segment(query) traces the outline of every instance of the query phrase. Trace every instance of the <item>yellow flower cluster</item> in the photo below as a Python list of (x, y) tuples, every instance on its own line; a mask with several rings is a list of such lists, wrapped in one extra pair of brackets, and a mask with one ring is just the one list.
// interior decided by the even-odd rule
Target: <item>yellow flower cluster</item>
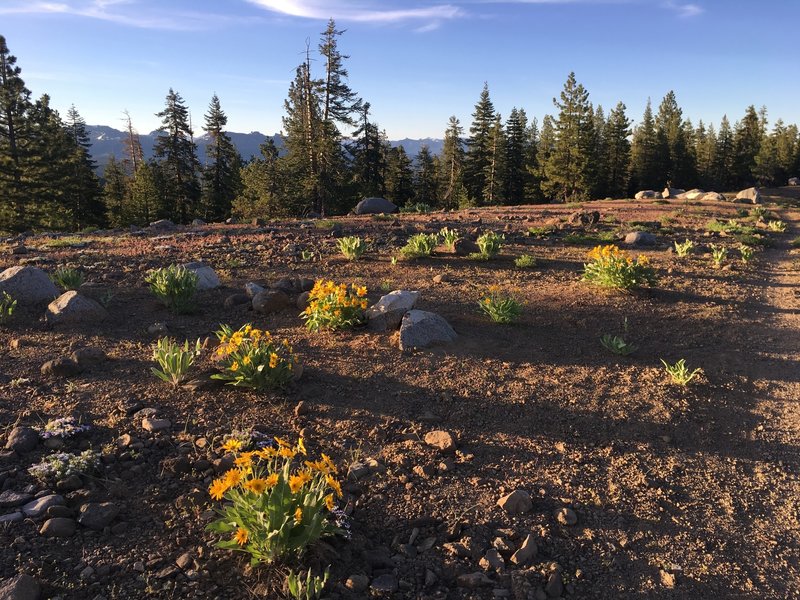
[[(272, 342), (272, 336), (269, 331), (256, 329), (249, 324), (243, 328), (233, 333), (229, 336), (222, 334), (219, 339), (220, 343), (216, 351), (217, 357), (221, 358), (237, 352), (245, 343), (257, 346), (262, 342)], [(287, 348), (291, 353), (291, 347)], [(288, 345), (288, 340), (284, 342)]]
[(363, 321), (363, 311), (369, 306), (366, 296), (368, 292), (366, 286), (348, 285), (344, 283), (337, 284), (329, 280), (317, 280), (309, 295), (309, 304), (301, 315), (307, 322), (307, 327), (313, 330), (318, 330), (323, 327), (333, 329), (352, 326)]
[(624, 251), (620, 250), (616, 245), (610, 245), (600, 246), (598, 245), (588, 252), (588, 257), (590, 261), (601, 262), (612, 262), (624, 260), (629, 265), (637, 264), (643, 266), (649, 264), (649, 259), (644, 255), (639, 255), (635, 261)]

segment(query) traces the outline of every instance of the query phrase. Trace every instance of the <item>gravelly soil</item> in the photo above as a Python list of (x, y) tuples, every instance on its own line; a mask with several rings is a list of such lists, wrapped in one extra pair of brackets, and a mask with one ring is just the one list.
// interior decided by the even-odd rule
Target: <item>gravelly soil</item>
[[(739, 245), (733, 237), (704, 232), (709, 218), (736, 218), (742, 204), (610, 201), (574, 206), (519, 207), (404, 216), (387, 220), (364, 217), (337, 218), (333, 229), (301, 221), (254, 226), (216, 225), (153, 233), (28, 238), (28, 255), (0, 257), (2, 269), (28, 260), (49, 271), (61, 264), (79, 266), (88, 276), (82, 293), (107, 300), (111, 321), (68, 329), (48, 328), (40, 319), (43, 310), (22, 309), (0, 333), (0, 432), (72, 414), (94, 425), (93, 431), (67, 443), (67, 450), (90, 447), (104, 454), (102, 471), (65, 496), (72, 509), (88, 501), (113, 501), (122, 510), (111, 526), (97, 533), (81, 526), (73, 537), (52, 540), (39, 535), (40, 520), (0, 525), (0, 579), (27, 572), (42, 582), (44, 598), (279, 598), (283, 567), (248, 567), (244, 558), (212, 547), (213, 536), (203, 530), (212, 504), (207, 494), (219, 441), (228, 431), (253, 429), (294, 439), (302, 432), (311, 451), (328, 451), (342, 466), (372, 458), (381, 466), (371, 475), (346, 485), (353, 537), (323, 543), (305, 557), (304, 566), (332, 565), (329, 598), (543, 598), (550, 573), (560, 573), (564, 596), (578, 598), (800, 598), (799, 460), (800, 426), (800, 252), (788, 243), (798, 235), (799, 201), (786, 189), (767, 191), (772, 216), (790, 224), (786, 234), (763, 232), (770, 243), (749, 266), (732, 259), (725, 269), (712, 269), (707, 244)], [(367, 285), (372, 302), (391, 289), (419, 289), (419, 307), (443, 315), (460, 335), (454, 344), (405, 354), (397, 350), (397, 335), (356, 331), (314, 334), (305, 331), (294, 307), (267, 317), (223, 302), (250, 280), (268, 284), (282, 277), (328, 278)], [(149, 374), (152, 337), (146, 328), (159, 320), (180, 340), (210, 337), (219, 323), (251, 323), (290, 340), (304, 363), (304, 376), (285, 393), (260, 396), (232, 388), (172, 389)], [(657, 245), (642, 249), (660, 273), (659, 286), (626, 294), (604, 292), (578, 280), (588, 246), (566, 235), (636, 230), (635, 220), (657, 230)], [(195, 314), (175, 317), (154, 301), (142, 281), (147, 269), (189, 259), (205, 261), (219, 272), (224, 287), (201, 294)], [(480, 263), (442, 252), (430, 259), (391, 265), (391, 254), (415, 231), (436, 231), (446, 224), (474, 237), (480, 229), (506, 233), (501, 258)], [(538, 555), (526, 568), (509, 565), (475, 589), (458, 585), (458, 576), (483, 570), (478, 561), (498, 536), (514, 549), (529, 532), (537, 538)], [(110, 360), (70, 380), (47, 380), (38, 372), (43, 362), (84, 346), (103, 348)], [(493, 283), (525, 302), (523, 318), (512, 326), (492, 325), (477, 310), (477, 299)], [(4, 457), (0, 467), (2, 489), (43, 491), (25, 470), (48, 452), (42, 445), (31, 453)], [(359, 262), (346, 262), (335, 251), (336, 236), (357, 234), (372, 241), (372, 250)], [(685, 388), (669, 384), (661, 359), (703, 368), (703, 377)], [(149, 435), (129, 410), (133, 402), (173, 421), (170, 432)], [(535, 501), (532, 512), (510, 517), (495, 502), (515, 488), (528, 491)], [(420, 440), (434, 428), (453, 432), (460, 442), (456, 454), (444, 457)], [(393, 580), (396, 592), (352, 591), (343, 584), (351, 574)], [(611, 355), (597, 341), (604, 332), (623, 336), (640, 347), (629, 358)], [(601, 223), (588, 231), (565, 222), (575, 210), (599, 210)], [(693, 239), (702, 251), (683, 261), (669, 250), (673, 240)], [(560, 525), (552, 513), (563, 506), (576, 511), (577, 525)], [(527, 252), (539, 260), (535, 269), (516, 269), (513, 258)], [(137, 451), (116, 444), (125, 433), (142, 443)], [(528, 227), (556, 226), (554, 232), (527, 236)], [(445, 544), (456, 542), (468, 551), (457, 557)], [(211, 360), (203, 357), (197, 373), (212, 370)], [(174, 567), (175, 559), (188, 552), (190, 562)], [(303, 261), (302, 250), (316, 253), (312, 261)], [(300, 399), (308, 410), (294, 413)]]

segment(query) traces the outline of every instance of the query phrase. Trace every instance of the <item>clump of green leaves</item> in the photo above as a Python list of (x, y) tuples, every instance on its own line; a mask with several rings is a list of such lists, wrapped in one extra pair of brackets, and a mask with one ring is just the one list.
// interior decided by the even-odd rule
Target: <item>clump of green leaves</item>
[(717, 246), (713, 244), (710, 245), (712, 257), (712, 261), (717, 269), (722, 266), (723, 262), (727, 259), (728, 253), (728, 248), (724, 246)]
[(751, 261), (755, 254), (755, 250), (753, 247), (743, 244), (739, 246), (740, 258), (745, 265)]
[(426, 203), (422, 202), (418, 202), (416, 203), (409, 203), (402, 207), (399, 212), (404, 213), (429, 214), (433, 210), (432, 206)]
[(602, 345), (611, 352), (617, 355), (626, 356), (631, 354), (637, 350), (638, 346), (626, 342), (622, 337), (609, 334), (604, 334), (600, 339)]
[(627, 290), (646, 284), (654, 285), (657, 280), (654, 269), (650, 266), (648, 258), (642, 254), (635, 259), (633, 259), (615, 245), (608, 245), (604, 246), (597, 246), (588, 253), (589, 262), (584, 264), (583, 280), (598, 286), (616, 289)]
[(702, 369), (698, 368), (691, 371), (686, 366), (685, 359), (680, 359), (673, 365), (671, 365), (662, 359), (661, 360), (667, 373), (670, 377), (672, 382), (679, 385), (685, 386), (702, 373)]
[(58, 267), (51, 276), (51, 280), (57, 285), (66, 291), (78, 290), (85, 280), (84, 275), (76, 269), (67, 267)]
[(152, 367), (151, 371), (160, 379), (176, 387), (186, 380), (189, 371), (196, 359), (201, 354), (202, 346), (199, 338), (191, 349), (187, 339), (182, 346), (176, 341), (168, 337), (162, 337), (154, 344), (152, 358), (161, 368)]
[(220, 373), (212, 375), (212, 379), (226, 381), (229, 385), (248, 388), (260, 391), (284, 388), (293, 378), (297, 372), (299, 362), (288, 340), (278, 341), (267, 331), (254, 328), (251, 324), (247, 324), (235, 331), (230, 326), (221, 324), (216, 334), (219, 340), (215, 355), (219, 362)]
[(784, 233), (787, 229), (787, 225), (785, 221), (779, 220), (771, 220), (767, 222), (767, 228), (771, 231), (779, 233)]
[(29, 474), (41, 482), (50, 485), (54, 484), (71, 475), (91, 474), (96, 469), (98, 462), (96, 454), (91, 450), (87, 450), (77, 455), (66, 453), (57, 453), (46, 456), (38, 463), (28, 469)]
[(407, 259), (413, 259), (431, 256), (438, 243), (439, 239), (438, 234), (424, 234), (420, 233), (411, 236), (404, 247), (400, 249), (400, 254)]
[(348, 236), (338, 239), (338, 245), (339, 249), (344, 257), (349, 260), (354, 261), (359, 259), (364, 254), (367, 249), (367, 245), (359, 236)]
[(674, 246), (677, 256), (681, 258), (685, 257), (689, 255), (693, 252), (694, 248), (694, 244), (691, 240), (687, 239), (682, 243), (675, 241)]
[(491, 259), (497, 256), (499, 252), (505, 236), (501, 234), (499, 235), (493, 232), (489, 231), (478, 237), (476, 241), (480, 252), (479, 253), (480, 258), (487, 260)]
[(5, 290), (0, 295), (0, 324), (4, 323), (10, 320), (14, 313), (18, 302), (9, 294)]
[(537, 263), (536, 258), (531, 255), (523, 254), (515, 259), (515, 266), (523, 269), (535, 267)]
[(529, 236), (540, 237), (547, 236), (555, 231), (555, 227), (551, 226), (535, 226), (533, 227), (529, 227), (527, 233)]
[(764, 221), (768, 215), (768, 211), (765, 207), (761, 206), (757, 206), (752, 208), (749, 212), (749, 217), (759, 222)]
[(517, 300), (512, 297), (501, 294), (497, 286), (490, 286), (484, 297), (479, 300), (478, 305), (481, 311), (489, 317), (495, 323), (507, 324), (515, 321), (520, 317), (522, 310), (522, 306)]
[(446, 227), (444, 227), (440, 230), (439, 234), (445, 247), (450, 251), (454, 251), (455, 247), (455, 243), (461, 238), (457, 230)]
[(287, 575), (286, 584), (290, 597), (296, 600), (316, 600), (321, 597), (322, 592), (329, 578), (329, 566), (325, 571), (322, 577), (313, 574), (311, 568), (304, 574), (302, 571), (296, 572), (291, 569)]
[(193, 300), (197, 289), (199, 277), (195, 272), (178, 265), (170, 265), (169, 267), (161, 268), (152, 271), (146, 276), (145, 280), (150, 286), (151, 291), (160, 301), (177, 314), (190, 312), (193, 307)]

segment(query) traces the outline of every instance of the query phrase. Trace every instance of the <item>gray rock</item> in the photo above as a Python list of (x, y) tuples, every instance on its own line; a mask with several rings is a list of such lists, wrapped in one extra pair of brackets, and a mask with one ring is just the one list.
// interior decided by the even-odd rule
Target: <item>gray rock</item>
[(45, 362), (40, 369), (42, 375), (46, 377), (65, 378), (73, 377), (79, 375), (83, 370), (76, 361), (71, 358), (65, 357), (55, 359)]
[(453, 249), (454, 253), (458, 256), (468, 256), (471, 254), (480, 252), (479, 246), (473, 241), (465, 238), (457, 239), (454, 244)]
[(475, 572), (473, 573), (459, 575), (456, 580), (457, 586), (472, 589), (492, 585), (495, 583), (482, 572)]
[(12, 578), (0, 581), (0, 600), (39, 600), (41, 591), (40, 585), (36, 579), (26, 574), (19, 574)]
[(578, 520), (576, 513), (572, 509), (565, 507), (557, 509), (554, 513), (555, 518), (560, 524), (565, 525), (571, 526), (576, 524)]
[(298, 295), (296, 302), (296, 305), (299, 310), (304, 311), (307, 307), (309, 303), (310, 293), (309, 291), (305, 291)]
[(106, 320), (109, 316), (105, 308), (95, 301), (82, 295), (73, 290), (64, 293), (48, 305), (46, 316), (47, 322), (56, 325), (85, 324), (92, 324)]
[(439, 315), (431, 312), (416, 310), (411, 310), (405, 314), (401, 323), (399, 341), (399, 349), (404, 350), (419, 348), (426, 348), (435, 344), (449, 343), (457, 339), (457, 334), (445, 319)]
[(149, 228), (163, 231), (175, 229), (175, 224), (171, 220), (167, 219), (160, 219), (149, 224)]
[(7, 450), (11, 450), (21, 454), (29, 452), (38, 446), (39, 437), (37, 432), (31, 428), (22, 426), (18, 426), (13, 429), (8, 436), (5, 447)]
[(197, 290), (200, 291), (215, 289), (220, 287), (221, 283), (218, 276), (212, 268), (204, 263), (200, 262), (191, 262), (181, 265), (186, 269), (195, 273), (198, 277)]
[(196, 218), (192, 220), (191, 225), (194, 226), (203, 226), (207, 224), (204, 220), (197, 218)]
[(142, 428), (149, 432), (154, 433), (171, 429), (171, 421), (167, 419), (160, 419), (152, 417), (145, 417), (142, 421)]
[(436, 430), (427, 433), (424, 438), (425, 443), (430, 446), (436, 448), (443, 453), (454, 452), (457, 446), (455, 436), (450, 432), (442, 430)]
[(379, 593), (392, 593), (398, 590), (398, 583), (396, 577), (390, 574), (384, 574), (374, 579), (371, 584), (371, 589)]
[(676, 197), (679, 199), (689, 200), (692, 201), (704, 196), (705, 194), (704, 190), (700, 189), (693, 189), (688, 191), (687, 191), (680, 194)]
[(32, 494), (19, 492), (9, 489), (0, 493), (0, 508), (13, 508), (24, 504), (28, 502), (33, 498)]
[(166, 324), (162, 322), (157, 322), (148, 326), (147, 330), (149, 334), (155, 337), (160, 337), (166, 335), (168, 332), (168, 328)]
[(99, 365), (106, 361), (106, 354), (102, 349), (89, 347), (90, 348), (82, 348), (73, 352), (70, 357), (78, 366), (82, 370), (88, 369)]
[(651, 246), (656, 244), (656, 236), (649, 232), (636, 231), (638, 232), (631, 232), (626, 235), (623, 242), (628, 245), (641, 246)]
[(65, 502), (63, 496), (56, 494), (52, 494), (38, 498), (24, 505), (22, 508), (23, 513), (27, 516), (35, 519), (45, 515), (47, 511), (51, 506), (64, 505)]
[(398, 211), (398, 207), (390, 201), (383, 198), (373, 197), (371, 198), (365, 198), (356, 205), (354, 212), (357, 215), (373, 214), (394, 213)]
[(250, 298), (254, 298), (258, 294), (266, 290), (266, 288), (256, 283), (252, 282), (245, 283), (245, 292)]
[(357, 593), (361, 593), (365, 591), (369, 586), (369, 579), (366, 575), (360, 574), (353, 574), (348, 577), (345, 582), (344, 586), (351, 591)]
[(247, 294), (239, 293), (235, 293), (225, 298), (224, 305), (225, 308), (231, 308), (251, 303), (251, 298)]
[(666, 199), (675, 198), (681, 194), (685, 193), (685, 189), (675, 188), (665, 188), (662, 194), (662, 198)]
[(545, 589), (547, 595), (552, 598), (560, 597), (563, 593), (563, 583), (561, 577), (561, 573), (557, 571), (551, 574), (548, 579)]
[(497, 501), (497, 505), (511, 515), (523, 514), (533, 509), (533, 503), (529, 493), (523, 490), (516, 490), (502, 497)]
[(55, 517), (56, 518), (51, 518), (44, 522), (39, 533), (46, 537), (70, 537), (75, 533), (77, 526), (75, 521), (71, 518)]
[(788, 179), (788, 186), (800, 186), (800, 178), (796, 177), (793, 177)]
[(506, 564), (496, 548), (490, 548), (479, 562), (480, 566), (486, 570), (502, 571)]
[(533, 535), (528, 534), (519, 549), (511, 556), (511, 562), (516, 565), (523, 566), (535, 557), (538, 551), (538, 546)]
[(262, 314), (267, 314), (281, 311), (290, 305), (290, 299), (283, 291), (269, 289), (258, 293), (253, 298), (252, 302), (253, 310)]
[(0, 292), (6, 292), (16, 300), (20, 306), (27, 305), (36, 305), (46, 301), (50, 301), (59, 295), (59, 290), (43, 270), (31, 266), (13, 266), (0, 273)]
[(737, 193), (736, 198), (737, 201), (741, 201), (750, 202), (753, 204), (757, 204), (761, 203), (762, 198), (758, 188), (752, 187), (741, 191)]
[(9, 514), (0, 515), (0, 524), (9, 523), (14, 523), (22, 521), (24, 517), (23, 513), (19, 511), (8, 513)]
[(103, 503), (88, 503), (81, 506), (78, 518), (78, 522), (82, 525), (91, 529), (99, 531), (110, 524), (119, 513), (119, 507), (115, 504), (108, 501)]
[(419, 297), (419, 291), (396, 290), (380, 298), (379, 301), (372, 306), (366, 311), (367, 323), (368, 327), (371, 331), (382, 332), (397, 329), (406, 313), (414, 308)]
[(581, 226), (589, 226), (598, 223), (600, 219), (600, 215), (599, 211), (577, 211), (568, 216), (567, 222), (572, 225)]
[(702, 200), (705, 201), (726, 201), (726, 197), (722, 194), (717, 192), (708, 192), (703, 195)]
[(651, 190), (644, 190), (636, 193), (634, 198), (637, 200), (646, 199), (662, 199), (662, 193)]

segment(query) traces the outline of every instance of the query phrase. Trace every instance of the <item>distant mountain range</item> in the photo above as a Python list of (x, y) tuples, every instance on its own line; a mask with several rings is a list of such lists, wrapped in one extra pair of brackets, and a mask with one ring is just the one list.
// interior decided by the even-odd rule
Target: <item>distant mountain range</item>
[[(124, 150), (127, 133), (107, 126), (99, 125), (87, 126), (87, 131), (92, 141), (91, 154), (101, 170), (106, 164), (111, 156), (121, 160), (124, 156)], [(247, 159), (260, 156), (259, 146), (270, 136), (278, 147), (282, 149), (282, 140), (279, 134), (268, 136), (259, 132), (241, 133), (227, 132), (243, 158)], [(402, 145), (409, 156), (413, 159), (420, 150), (423, 145), (427, 145), (432, 154), (438, 154), (442, 151), (443, 140), (430, 138), (420, 139), (407, 139), (389, 142), (395, 147)], [(154, 131), (148, 134), (138, 134), (145, 158), (151, 158), (153, 154), (153, 146), (160, 132)], [(198, 157), (204, 163), (205, 151), (208, 140), (207, 134), (194, 138), (198, 148)]]

